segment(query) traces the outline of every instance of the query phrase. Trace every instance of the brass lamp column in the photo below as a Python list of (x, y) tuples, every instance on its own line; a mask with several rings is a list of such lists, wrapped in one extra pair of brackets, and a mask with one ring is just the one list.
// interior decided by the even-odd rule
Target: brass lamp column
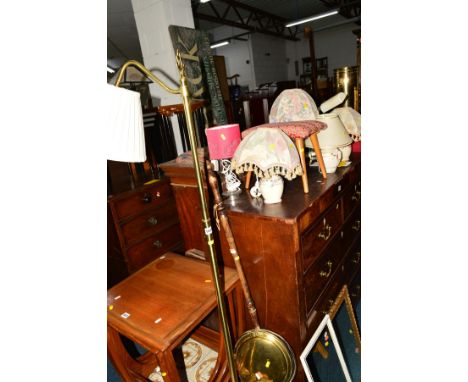
[(202, 211), (202, 221), (204, 226), (205, 238), (209, 249), (209, 253), (212, 266), (213, 277), (216, 293), (218, 306), (227, 356), (230, 372), (231, 380), (237, 382), (238, 380), (237, 373), (234, 361), (234, 355), (230, 332), (227, 319), (226, 307), (223, 297), (223, 292), (220, 285), (219, 274), (219, 270), (212, 232), (211, 222), (203, 189), (202, 177), (197, 150), (197, 144), (192, 115), (191, 110), (190, 98), (183, 64), (179, 50), (176, 53), (176, 61), (179, 72), (180, 80), (180, 87), (176, 89), (167, 86), (138, 61), (132, 60), (126, 62), (119, 71), (116, 81), (115, 86), (119, 86), (126, 70), (130, 66), (135, 66), (153, 81), (170, 93), (175, 94), (181, 94), (184, 108), (184, 112), (187, 122), (190, 143), (192, 150), (192, 157), (196, 175), (197, 185)]

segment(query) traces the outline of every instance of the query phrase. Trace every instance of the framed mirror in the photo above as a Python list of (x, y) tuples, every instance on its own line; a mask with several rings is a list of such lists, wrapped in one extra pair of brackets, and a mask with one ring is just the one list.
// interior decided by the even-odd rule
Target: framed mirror
[(329, 315), (326, 314), (304, 350), (300, 357), (301, 362), (308, 381), (312, 382), (327, 381), (339, 381), (352, 382), (351, 378), (339, 343), (331, 320)]
[(349, 371), (352, 381), (359, 381), (361, 378), (361, 342), (360, 333), (347, 285), (344, 285), (331, 307), (329, 311), (329, 315), (334, 327), (336, 336), (343, 354), (344, 359)]

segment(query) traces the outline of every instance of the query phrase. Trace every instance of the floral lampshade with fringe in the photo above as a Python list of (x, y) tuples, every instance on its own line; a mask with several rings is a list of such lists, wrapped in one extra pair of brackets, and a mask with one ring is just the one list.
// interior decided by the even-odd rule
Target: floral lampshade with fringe
[(289, 180), (302, 175), (302, 168), (299, 156), (296, 148), (290, 138), (284, 132), (277, 128), (262, 128), (260, 127), (245, 137), (237, 148), (232, 159), (231, 164), (235, 172), (240, 173), (252, 171), (256, 174), (258, 178), (270, 178), (276, 175), (280, 175)]

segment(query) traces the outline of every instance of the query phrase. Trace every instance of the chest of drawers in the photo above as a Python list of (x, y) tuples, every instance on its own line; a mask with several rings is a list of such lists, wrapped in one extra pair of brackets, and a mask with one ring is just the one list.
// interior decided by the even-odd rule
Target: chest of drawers
[(134, 272), (163, 254), (170, 250), (180, 250), (183, 245), (175, 201), (167, 178), (163, 178), (155, 183), (137, 188), (108, 198), (108, 287), (112, 286)]
[[(355, 154), (349, 167), (338, 169), (335, 174), (328, 174), (328, 179), (324, 180), (314, 171), (309, 176), (309, 194), (303, 194), (300, 179), (285, 183), (285, 189), (281, 203), (270, 205), (257, 201), (244, 192), (235, 199), (225, 201), (232, 229), (257, 309), (261, 327), (272, 330), (285, 338), (292, 347), (297, 358), (299, 369), (296, 380), (301, 381), (305, 379), (300, 367), (299, 357), (318, 325), (338, 294), (343, 284), (351, 285), (358, 276), (360, 271), (360, 154)], [(227, 244), (221, 234), (223, 258), (227, 265), (233, 266)]]

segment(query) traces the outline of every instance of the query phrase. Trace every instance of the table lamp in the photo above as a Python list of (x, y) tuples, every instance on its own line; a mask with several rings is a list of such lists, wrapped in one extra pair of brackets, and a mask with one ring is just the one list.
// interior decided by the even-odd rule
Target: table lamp
[(220, 171), (224, 176), (225, 189), (223, 193), (225, 195), (234, 195), (240, 193), (240, 187), (241, 183), (231, 168), (231, 160), (241, 140), (240, 128), (238, 124), (229, 124), (209, 128), (205, 130), (207, 138), (210, 160), (213, 161), (220, 160)]
[(281, 198), (284, 186), (282, 176), (289, 180), (302, 175), (302, 167), (299, 155), (293, 142), (280, 128), (265, 128), (259, 127), (244, 138), (238, 147), (232, 159), (232, 168), (238, 173), (253, 171), (260, 180), (259, 185), (260, 191), (266, 204), (272, 204), (281, 202)]
[[(230, 376), (232, 381), (238, 380), (230, 331), (227, 318), (226, 307), (219, 277), (219, 270), (210, 217), (203, 187), (202, 176), (198, 157), (197, 144), (187, 83), (184, 66), (180, 52), (176, 52), (176, 62), (180, 78), (180, 87), (175, 89), (168, 86), (164, 83), (139, 62), (134, 60), (127, 61), (119, 70), (114, 86), (118, 88), (127, 69), (131, 66), (135, 67), (143, 73), (152, 81), (171, 94), (179, 94), (182, 98), (189, 136), (190, 145), (192, 149), (192, 159), (196, 177), (202, 215), (202, 222), (211, 263), (217, 303), (223, 337), (229, 368)], [(123, 139), (128, 138), (127, 144), (132, 146), (134, 142), (143, 142), (142, 146), (144, 151), (144, 138), (137, 139), (138, 134), (134, 134), (143, 124), (143, 119), (137, 116), (139, 109), (141, 114), (141, 104), (138, 110), (135, 101), (136, 96), (131, 96), (127, 93), (123, 93), (114, 89), (114, 91), (109, 91), (109, 99), (116, 98), (114, 102), (120, 100), (120, 107), (114, 108), (114, 114), (109, 115), (109, 128), (113, 129), (114, 123), (122, 126), (122, 131), (114, 135)], [(114, 155), (117, 151), (109, 150), (108, 159), (121, 160), (115, 158), (132, 158), (140, 160), (146, 159), (146, 155), (125, 155)], [(116, 144), (124, 152), (131, 149), (121, 147), (125, 142)], [(131, 123), (116, 120), (122, 119), (135, 122)], [(121, 99), (114, 94), (122, 94)], [(127, 126), (125, 134), (124, 126)], [(120, 140), (109, 142), (121, 142)]]

